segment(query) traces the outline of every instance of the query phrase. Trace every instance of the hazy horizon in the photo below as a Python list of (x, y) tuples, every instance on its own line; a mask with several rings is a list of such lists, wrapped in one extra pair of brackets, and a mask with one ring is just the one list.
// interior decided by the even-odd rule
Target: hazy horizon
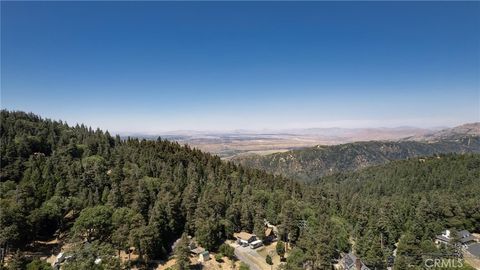
[[(379, 130), (383, 129), (392, 131), (396, 129), (401, 130), (413, 129), (434, 131), (451, 128), (467, 124), (471, 124), (480, 123), (480, 122), (470, 122), (454, 123), (450, 125), (426, 125), (422, 126), (418, 125), (380, 125), (358, 125), (352, 126), (330, 125), (326, 123), (323, 125), (300, 127), (260, 128), (247, 128), (225, 129), (193, 129), (189, 128), (183, 129), (163, 129), (140, 131), (121, 131), (113, 130), (100, 126), (90, 125), (85, 122), (69, 121), (61, 117), (50, 117), (37, 113), (37, 112), (25, 110), (26, 113), (33, 113), (45, 119), (49, 119), (55, 121), (61, 121), (66, 123), (70, 126), (80, 125), (84, 125), (93, 129), (100, 129), (104, 131), (107, 131), (112, 134), (117, 134), (123, 136), (141, 136), (170, 135), (206, 134), (233, 134), (237, 133), (242, 134), (266, 134), (270, 133), (274, 134), (287, 133), (293, 133), (306, 134), (301, 131), (328, 130), (365, 130), (370, 129), (375, 130)], [(3, 109), (11, 111), (22, 111), (24, 110), (19, 110), (1, 107)], [(361, 121), (356, 121), (356, 123), (364, 123)]]
[(1, 1), (1, 107), (10, 110), (31, 111), (44, 117), (66, 121), (72, 125), (79, 123), (121, 134), (132, 133), (156, 134), (181, 130), (221, 131), (244, 130), (268, 130), (335, 127), (350, 128), (414, 126), (423, 128), (448, 127), (480, 121), (480, 26), (478, 17), (480, 6), (478, 2), (178, 2), (17, 2)]

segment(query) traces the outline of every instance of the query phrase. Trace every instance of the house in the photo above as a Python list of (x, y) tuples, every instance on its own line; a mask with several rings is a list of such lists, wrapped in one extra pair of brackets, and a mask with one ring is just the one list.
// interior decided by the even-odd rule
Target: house
[(341, 260), (341, 265), (343, 269), (344, 270), (370, 270), (360, 259), (353, 254), (351, 253), (347, 253), (349, 254), (345, 254), (343, 258)]
[(276, 240), (279, 233), (278, 230), (277, 226), (273, 225), (266, 219), (264, 219), (265, 231), (264, 241), (267, 242), (272, 242)]
[(273, 230), (273, 228), (267, 227), (265, 228), (265, 232), (264, 241), (267, 242), (272, 242), (276, 240), (276, 235)]
[(271, 228), (274, 234), (277, 235), (278, 235), (279, 232), (277, 226), (274, 225), (269, 222), (268, 220), (264, 219), (264, 223), (266, 228)]
[[(192, 249), (196, 247), (196, 244), (194, 240), (191, 236), (187, 236), (190, 249)], [(178, 245), (179, 245), (181, 241), (181, 237), (179, 238), (172, 244), (171, 249), (174, 250), (175, 250)], [(193, 246), (193, 247), (190, 246), (194, 245)]]
[(209, 260), (210, 258), (209, 252), (207, 251), (205, 251), (199, 254), (199, 261), (201, 262), (205, 262)]
[(53, 266), (54, 269), (60, 269), (62, 264), (66, 261), (70, 260), (73, 256), (74, 255), (66, 255), (65, 253), (61, 252), (56, 256)]
[(246, 247), (247, 246), (252, 242), (258, 239), (256, 237), (254, 234), (252, 234), (245, 232), (240, 232), (238, 233), (234, 233), (234, 237), (238, 240), (237, 241), (238, 244)]
[[(188, 247), (191, 253), (195, 254), (193, 255), (198, 255), (203, 252), (205, 251), (205, 249), (201, 247), (198, 246), (195, 239), (190, 236), (188, 236)], [(174, 251), (179, 244), (181, 240), (181, 238), (178, 238), (173, 244), (171, 248), (173, 249)]]
[(470, 245), (469, 245), (466, 250), (472, 255), (477, 258), (480, 259), (480, 243), (474, 243)]
[(435, 243), (438, 245), (442, 244), (446, 245), (450, 245), (451, 241), (455, 239), (456, 238), (458, 240), (462, 247), (466, 248), (471, 244), (475, 243), (475, 238), (466, 230), (464, 230), (457, 232), (457, 236), (455, 238), (451, 231), (451, 230), (446, 229), (441, 235), (437, 235), (435, 239)]

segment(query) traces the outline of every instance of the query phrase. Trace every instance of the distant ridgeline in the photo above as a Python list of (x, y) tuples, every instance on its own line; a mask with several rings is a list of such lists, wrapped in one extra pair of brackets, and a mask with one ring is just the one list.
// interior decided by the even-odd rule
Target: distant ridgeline
[[(164, 140), (120, 139), (100, 130), (92, 130), (83, 126), (70, 127), (63, 123), (44, 119), (30, 113), (1, 111), (0, 127), (1, 134), (0, 215), (0, 248), (8, 248), (10, 255), (19, 249), (14, 258), (16, 265), (29, 263), (21, 251), (35, 249), (34, 240), (50, 240), (59, 236), (60, 243), (73, 242), (75, 255), (64, 266), (68, 269), (83, 269), (99, 258), (103, 259), (97, 266), (106, 269), (122, 269), (121, 262), (114, 255), (133, 246), (143, 261), (167, 257), (174, 241), (184, 233), (194, 236), (200, 245), (208, 250), (216, 250), (222, 242), (240, 230), (252, 232), (261, 238), (264, 232), (264, 219), (278, 226), (280, 239), (291, 241), (292, 247), (285, 269), (300, 270), (306, 262), (313, 263), (321, 269), (329, 269), (342, 252), (349, 252), (355, 242), (355, 252), (369, 267), (386, 268), (386, 257), (391, 256), (398, 241), (396, 269), (406, 269), (408, 265), (422, 265), (422, 255), (436, 252), (433, 237), (447, 227), (480, 232), (480, 154), (442, 155), (436, 157), (399, 161), (350, 173), (332, 175), (308, 184), (222, 161), (218, 157)], [(384, 147), (395, 148), (395, 144), (384, 143)], [(400, 143), (416, 145), (414, 141)], [(363, 149), (362, 144), (352, 144)]]
[(359, 142), (330, 146), (320, 146), (312, 147), (280, 153), (276, 153), (264, 156), (257, 155), (237, 156), (232, 160), (247, 167), (260, 169), (271, 173), (305, 181), (313, 181), (323, 176), (339, 172), (353, 171), (375, 165), (383, 164), (395, 160), (449, 153), (480, 153), (480, 123), (466, 125), (471, 129), (466, 129), (462, 126), (452, 129), (439, 132), (425, 137), (409, 138), (399, 141), (377, 141)]

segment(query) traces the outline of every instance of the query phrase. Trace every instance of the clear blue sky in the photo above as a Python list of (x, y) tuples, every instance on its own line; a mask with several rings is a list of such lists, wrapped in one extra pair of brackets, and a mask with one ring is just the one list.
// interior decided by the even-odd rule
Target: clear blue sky
[(71, 124), (81, 122), (115, 132), (154, 132), (182, 129), (213, 130), (342, 126), (347, 127), (372, 126), (450, 126), (466, 122), (480, 121), (480, 2), (137, 2), (1, 2), (1, 21), (1, 108), (30, 111), (50, 118), (67, 120)]

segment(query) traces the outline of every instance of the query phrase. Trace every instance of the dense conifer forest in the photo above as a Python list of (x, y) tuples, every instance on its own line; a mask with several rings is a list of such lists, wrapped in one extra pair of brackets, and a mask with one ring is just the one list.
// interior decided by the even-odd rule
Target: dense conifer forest
[[(208, 250), (215, 250), (236, 231), (245, 230), (262, 235), (264, 219), (279, 226), (281, 239), (289, 243), (290, 248), (285, 269), (303, 269), (306, 264), (314, 265), (318, 269), (330, 269), (343, 252), (353, 250), (372, 268), (384, 269), (387, 265), (387, 259), (397, 248), (396, 269), (406, 269), (406, 265), (422, 265), (422, 259), (437, 250), (431, 238), (445, 228), (465, 229), (480, 232), (480, 154), (457, 155), (453, 154), (399, 161), (350, 173), (332, 175), (308, 184), (222, 161), (218, 157), (160, 138), (156, 140), (122, 139), (101, 130), (93, 130), (82, 125), (71, 127), (62, 122), (43, 119), (33, 114), (2, 110), (0, 121), (1, 142), (0, 205), (0, 246), (15, 254), (8, 268), (19, 269), (39, 263), (21, 256), (21, 252), (33, 245), (34, 241), (58, 238), (75, 245), (77, 256), (65, 265), (65, 269), (122, 269), (126, 266), (113, 256), (119, 252), (134, 246), (144, 263), (169, 256), (173, 242), (184, 234), (195, 236), (199, 243)], [(93, 264), (97, 257), (105, 258), (101, 264)]]

